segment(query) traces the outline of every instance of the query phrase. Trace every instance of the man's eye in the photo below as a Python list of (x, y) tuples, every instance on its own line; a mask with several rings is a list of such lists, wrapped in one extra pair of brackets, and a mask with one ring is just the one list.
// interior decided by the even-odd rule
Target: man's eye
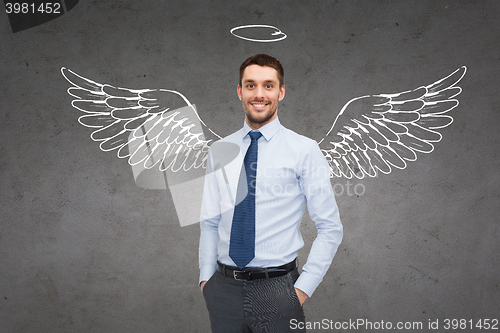
[(271, 89), (272, 87), (272, 85), (266, 85), (266, 88)]
[(251, 85), (247, 85), (247, 88), (253, 88), (255, 86)]

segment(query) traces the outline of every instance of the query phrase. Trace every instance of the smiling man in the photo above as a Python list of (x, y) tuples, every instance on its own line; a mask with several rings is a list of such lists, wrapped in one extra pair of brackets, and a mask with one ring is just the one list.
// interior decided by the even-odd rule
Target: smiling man
[[(200, 261), (200, 287), (205, 298), (213, 332), (300, 332), (291, 323), (304, 322), (303, 302), (311, 296), (327, 272), (342, 238), (342, 227), (329, 176), (330, 169), (316, 142), (287, 129), (280, 124), (278, 116), (278, 103), (285, 97), (284, 72), (279, 60), (267, 55), (259, 54), (247, 59), (240, 67), (240, 82), (237, 89), (245, 114), (245, 121), (242, 129), (221, 140), (239, 146), (244, 159), (234, 178), (217, 168), (218, 162), (211, 148), (208, 159), (201, 214)], [(319, 231), (300, 275), (298, 271), (297, 252), (304, 244), (299, 228), (306, 204), (311, 217)], [(236, 199), (231, 195), (230, 186), (236, 189)]]
[(278, 101), (281, 101), (285, 95), (285, 87), (282, 81), (284, 76), (279, 77), (278, 71), (272, 67), (262, 66), (255, 64), (251, 64), (244, 69), (242, 81), (237, 88), (238, 96), (242, 102), (245, 113), (246, 122), (254, 131), (274, 120), (277, 116)]

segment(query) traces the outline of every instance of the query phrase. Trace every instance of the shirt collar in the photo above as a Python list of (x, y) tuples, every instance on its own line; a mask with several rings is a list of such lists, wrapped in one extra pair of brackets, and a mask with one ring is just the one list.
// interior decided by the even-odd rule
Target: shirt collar
[[(260, 131), (267, 142), (268, 141), (282, 128), (281, 122), (280, 124), (279, 120), (277, 116), (274, 120), (258, 129), (259, 133)], [(243, 131), (243, 138), (247, 137), (249, 132), (252, 131), (252, 130), (245, 120), (244, 122)]]

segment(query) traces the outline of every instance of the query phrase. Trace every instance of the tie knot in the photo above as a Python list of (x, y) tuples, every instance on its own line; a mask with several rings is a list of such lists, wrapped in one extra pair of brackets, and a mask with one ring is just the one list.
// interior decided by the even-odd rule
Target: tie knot
[(258, 131), (251, 131), (249, 134), (253, 142), (253, 140), (258, 140), (262, 135), (262, 133)]

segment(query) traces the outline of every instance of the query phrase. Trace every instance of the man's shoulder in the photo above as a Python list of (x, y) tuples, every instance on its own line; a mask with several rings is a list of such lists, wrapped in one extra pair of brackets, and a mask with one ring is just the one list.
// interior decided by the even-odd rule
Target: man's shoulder
[(304, 145), (310, 145), (312, 144), (317, 145), (316, 141), (304, 135), (298, 133), (294, 131), (283, 126), (282, 127), (283, 135), (288, 139), (293, 140), (294, 143), (296, 143)]

